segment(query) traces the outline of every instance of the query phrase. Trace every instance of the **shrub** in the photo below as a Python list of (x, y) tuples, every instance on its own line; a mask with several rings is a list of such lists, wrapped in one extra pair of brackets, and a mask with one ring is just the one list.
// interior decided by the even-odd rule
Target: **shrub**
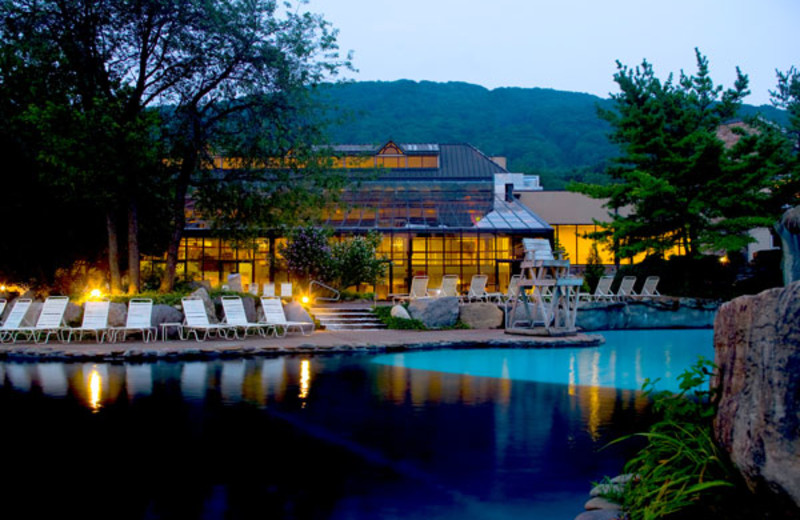
[(331, 234), (329, 230), (317, 227), (309, 226), (294, 229), (289, 235), (286, 245), (281, 245), (279, 251), (285, 261), (289, 272), (307, 285), (313, 278), (328, 283), (333, 279), (333, 271), (331, 251), (329, 240)]
[(391, 312), (392, 306), (379, 306), (374, 308), (373, 311), (376, 317), (390, 329), (413, 330), (426, 330), (426, 328), (420, 320), (412, 319), (404, 319), (391, 316)]
[(332, 275), (341, 290), (361, 284), (374, 284), (377, 280), (385, 275), (386, 267), (385, 259), (376, 253), (381, 240), (380, 234), (376, 232), (371, 232), (364, 236), (354, 236), (335, 243), (331, 248), (331, 257)]

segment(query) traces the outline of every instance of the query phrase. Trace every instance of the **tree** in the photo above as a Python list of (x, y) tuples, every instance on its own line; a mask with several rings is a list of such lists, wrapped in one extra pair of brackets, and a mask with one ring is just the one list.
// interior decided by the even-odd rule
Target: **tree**
[(354, 236), (335, 243), (331, 248), (333, 273), (339, 288), (343, 290), (361, 284), (375, 284), (378, 279), (385, 275), (386, 267), (386, 260), (377, 254), (381, 239), (380, 234), (376, 232), (371, 232), (364, 236)]
[[(71, 189), (64, 192), (91, 200), (105, 216), (108, 239), (108, 259), (113, 288), (120, 287), (117, 214), (126, 213), (129, 261), (130, 291), (138, 288), (139, 231), (142, 203), (156, 196), (170, 197), (169, 230), (167, 275), (162, 288), (172, 288), (179, 244), (185, 224), (185, 201), (195, 187), (208, 221), (254, 219), (278, 222), (282, 212), (264, 210), (268, 201), (295, 201), (304, 198), (293, 194), (302, 190), (319, 194), (322, 175), (313, 158), (319, 153), (320, 130), (307, 101), (308, 90), (348, 62), (338, 58), (335, 34), (321, 17), (296, 11), (291, 5), (270, 0), (69, 0), (59, 1), (9, 0), (1, 4), (3, 23), (0, 43), (5, 60), (2, 81), (21, 76), (47, 78), (37, 84), (57, 84), (59, 96), (48, 97), (44, 87), (21, 112), (19, 119), (34, 129), (42, 149), (38, 161), (53, 168), (53, 179)], [(220, 175), (211, 175), (214, 156), (246, 157), (249, 166)], [(230, 198), (216, 196), (224, 182), (239, 183), (235, 204), (260, 210), (231, 212)], [(289, 157), (295, 158), (279, 169), (263, 167), (268, 158)], [(24, 89), (26, 82), (15, 79), (7, 84)]]
[(787, 128), (776, 131), (775, 126), (767, 124), (761, 125), (778, 140), (783, 140), (783, 169), (782, 174), (777, 176), (777, 181), (772, 188), (775, 198), (775, 203), (783, 209), (800, 204), (800, 73), (795, 67), (791, 67), (787, 72), (776, 71), (777, 77), (777, 85), (776, 90), (770, 92), (772, 104), (778, 108), (786, 110), (789, 116), (789, 123)]
[(697, 72), (691, 76), (681, 73), (676, 83), (671, 76), (663, 82), (657, 78), (651, 65), (646, 61), (632, 70), (618, 62), (614, 79), (621, 91), (612, 96), (613, 110), (600, 109), (598, 114), (612, 126), (611, 140), (620, 146), (621, 154), (607, 169), (614, 182), (605, 186), (575, 183), (569, 188), (596, 198), (608, 198), (611, 219), (595, 237), (607, 239), (620, 257), (632, 257), (641, 253), (660, 256), (679, 245), (691, 256), (715, 250), (737, 251), (751, 240), (746, 231), (755, 227), (768, 225), (775, 219), (769, 210), (769, 189), (775, 178), (774, 159), (777, 145), (758, 131), (742, 127), (735, 129), (739, 140), (729, 148), (716, 136), (720, 125), (735, 117), (744, 97), (749, 93), (747, 77), (738, 70), (734, 87), (726, 90), (715, 85), (710, 77), (707, 58), (696, 50)]
[(297, 278), (307, 287), (311, 280), (315, 279), (326, 283), (332, 281), (333, 276), (332, 255), (329, 242), (331, 231), (324, 228), (312, 226), (296, 227), (291, 232), (285, 245), (279, 248), (279, 252), (285, 260), (288, 272)]

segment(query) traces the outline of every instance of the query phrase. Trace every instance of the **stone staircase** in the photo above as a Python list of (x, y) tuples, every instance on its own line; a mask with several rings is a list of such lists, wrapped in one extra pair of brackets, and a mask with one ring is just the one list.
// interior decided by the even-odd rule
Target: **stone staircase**
[(320, 322), (320, 327), (329, 330), (369, 330), (386, 329), (385, 325), (372, 313), (372, 304), (356, 303), (331, 303), (329, 304), (318, 304), (311, 307), (311, 314)]

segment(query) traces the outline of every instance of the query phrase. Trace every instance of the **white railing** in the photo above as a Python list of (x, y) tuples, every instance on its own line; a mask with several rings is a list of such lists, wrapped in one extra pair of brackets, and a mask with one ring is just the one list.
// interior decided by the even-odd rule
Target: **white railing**
[[(338, 301), (340, 298), (340, 292), (332, 287), (329, 286), (321, 282), (316, 280), (312, 280), (309, 285), (309, 296), (312, 300), (333, 301)], [(314, 296), (314, 288), (315, 286), (328, 291), (334, 295), (330, 297)]]

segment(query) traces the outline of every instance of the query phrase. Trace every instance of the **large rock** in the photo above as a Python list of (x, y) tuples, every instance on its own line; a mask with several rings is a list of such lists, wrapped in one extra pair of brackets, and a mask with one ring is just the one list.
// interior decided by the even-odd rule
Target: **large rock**
[(256, 309), (256, 299), (249, 297), (242, 297), (242, 301), (246, 316), (249, 322), (256, 322), (258, 317)]
[(163, 304), (154, 304), (152, 310), (151, 324), (156, 327), (163, 323), (182, 323), (184, 318), (181, 311), (172, 306)]
[(304, 322), (309, 323), (313, 323), (313, 319), (304, 307), (300, 304), (296, 302), (290, 302), (284, 305), (284, 313), (288, 321)]
[(654, 300), (622, 302), (582, 302), (578, 309), (576, 326), (584, 330), (647, 329), (654, 328), (709, 328), (713, 326), (716, 313), (720, 303), (716, 301), (685, 298), (672, 298), (666, 297)]
[(442, 297), (440, 298), (416, 298), (411, 300), (408, 306), (410, 316), (414, 319), (420, 320), (427, 328), (434, 329), (445, 328), (454, 326), (459, 316), (458, 297)]
[(473, 303), (468, 303), (459, 307), (459, 317), (461, 322), (474, 329), (487, 329), (500, 328), (503, 324), (503, 311), (499, 309), (496, 304), (483, 302), (475, 302)]
[(127, 308), (125, 304), (112, 302), (109, 307), (109, 311), (108, 322), (109, 326), (114, 327), (120, 327), (125, 326), (127, 319)]
[(770, 492), (793, 501), (800, 514), (800, 281), (787, 287), (768, 290), (757, 295), (740, 297), (721, 306), (715, 324), (715, 362), (721, 368), (712, 385), (721, 384), (720, 402), (714, 425), (715, 436), (739, 469), (750, 488), (758, 492)]
[(782, 240), (782, 265), (784, 281), (784, 285), (788, 285), (796, 281), (800, 281), (800, 206), (787, 210), (775, 227)]
[(64, 323), (70, 326), (74, 327), (79, 326), (82, 322), (83, 310), (82, 306), (70, 301), (67, 305), (64, 312), (63, 319)]
[(194, 291), (188, 296), (191, 298), (198, 298), (202, 300), (210, 323), (219, 323), (220, 320), (218, 319), (215, 305), (205, 288), (201, 287)]
[(410, 320), (411, 317), (407, 309), (402, 305), (398, 304), (391, 307), (390, 315), (395, 318), (402, 319)]

